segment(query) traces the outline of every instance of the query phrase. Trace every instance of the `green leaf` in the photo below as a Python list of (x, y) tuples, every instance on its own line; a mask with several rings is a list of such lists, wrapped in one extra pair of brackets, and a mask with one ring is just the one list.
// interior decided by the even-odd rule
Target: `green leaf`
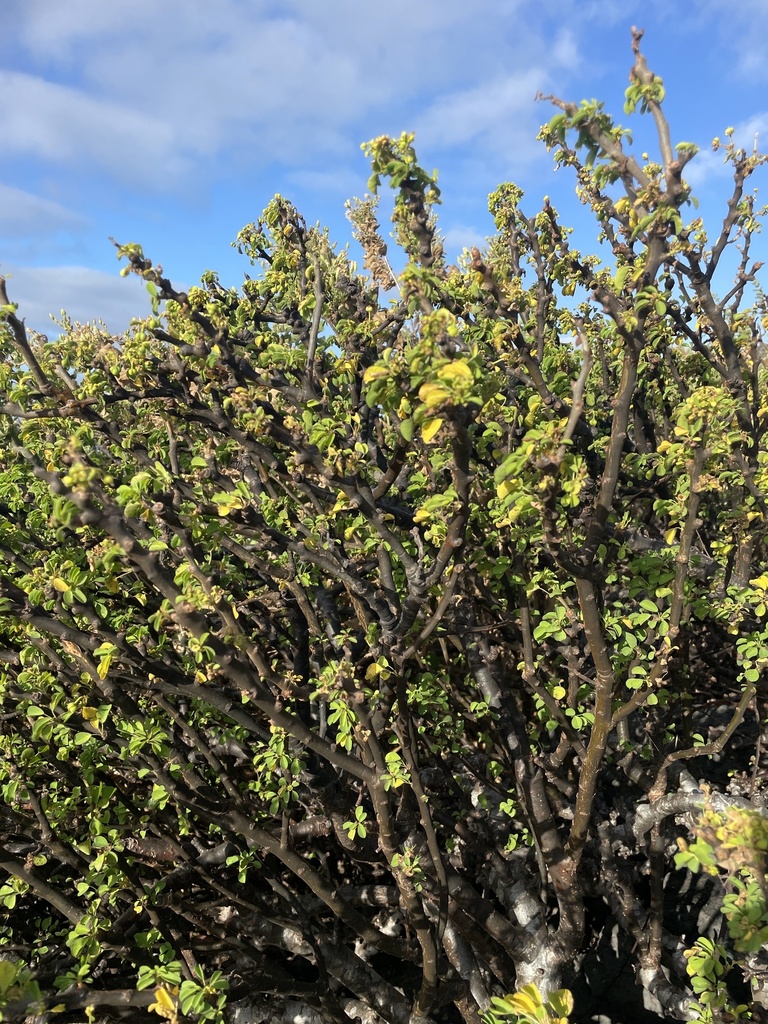
[(0, 960), (0, 994), (5, 995), (10, 987), (14, 984), (17, 976), (17, 965), (10, 961), (4, 960)]

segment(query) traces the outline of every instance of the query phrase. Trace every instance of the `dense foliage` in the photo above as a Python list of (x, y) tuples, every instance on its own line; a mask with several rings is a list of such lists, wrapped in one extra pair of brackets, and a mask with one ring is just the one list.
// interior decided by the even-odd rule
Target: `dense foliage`
[[(418, 165), (410, 136), (369, 142), (374, 197), (351, 203), (349, 215), (366, 260), (364, 273), (279, 195), (236, 242), (255, 269), (238, 292), (206, 272), (200, 286), (180, 294), (135, 244), (118, 250), (151, 291), (154, 314), (120, 337), (66, 321), (56, 341), (29, 334), (3, 290), (0, 332), (0, 698), (0, 1003), (6, 1020), (47, 1013), (69, 1022), (88, 1014), (216, 1020), (237, 1008), (238, 1021), (433, 1022), (558, 1018), (587, 1015), (628, 965), (623, 999), (645, 992), (651, 1015), (711, 1019), (763, 995), (760, 949), (767, 932), (761, 745), (768, 652), (766, 307), (751, 254), (757, 215), (745, 182), (763, 158), (723, 144), (734, 180), (721, 228), (708, 237), (683, 176), (696, 147), (671, 144), (660, 79), (647, 69), (637, 34), (627, 113), (639, 108), (655, 122), (659, 159), (630, 156), (631, 141), (597, 102), (563, 103), (541, 137), (573, 174), (601, 229), (602, 258), (576, 252), (551, 203), (529, 217), (514, 184), (502, 184), (488, 200), (497, 231), (486, 248), (447, 265), (436, 226), (437, 182)], [(394, 233), (401, 253), (391, 267), (377, 221), (376, 192), (385, 181), (394, 189)], [(714, 908), (703, 925), (690, 909), (704, 893)]]

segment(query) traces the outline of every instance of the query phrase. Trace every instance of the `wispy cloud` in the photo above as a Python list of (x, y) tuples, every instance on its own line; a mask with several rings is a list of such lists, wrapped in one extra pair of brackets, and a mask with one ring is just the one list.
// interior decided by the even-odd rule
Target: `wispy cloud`
[(40, 333), (57, 334), (58, 329), (51, 319), (52, 315), (58, 319), (63, 310), (74, 320), (82, 322), (102, 320), (113, 333), (119, 333), (126, 329), (132, 319), (150, 314), (149, 298), (143, 284), (134, 278), (126, 278), (81, 266), (35, 267), (19, 267), (3, 265), (0, 269), (6, 278), (9, 298), (19, 305), (18, 315), (26, 321), (27, 326)]
[(81, 229), (87, 224), (87, 219), (56, 202), (4, 184), (0, 183), (0, 237), (17, 237), (21, 235), (52, 236), (59, 232)]
[[(369, 123), (376, 133), (407, 129), (414, 103), (431, 106), (435, 133), (448, 128), (447, 138), (462, 142), (474, 116), (481, 116), (474, 140), (486, 141), (491, 121), (518, 113), (547, 79), (547, 68), (576, 62), (576, 45), (572, 33), (531, 25), (523, 15), (524, 0), (478, 0), (471, 8), (461, 0), (391, 0), (362, 14), (358, 3), (346, 0), (321, 5), (300, 0), (280, 4), (221, 0), (214, 11), (206, 0), (158, 4), (137, 0), (129, 6), (93, 0), (62, 0), (52, 7), (43, 0), (9, 0), (23, 41), (33, 60), (0, 76), (0, 89), (16, 98), (0, 115), (0, 129), (11, 151), (62, 163), (91, 161), (125, 180), (174, 188), (183, 174), (214, 173), (207, 161), (230, 159), (242, 166), (282, 163), (316, 169), (332, 154), (348, 153)], [(458, 105), (452, 122), (450, 104)], [(457, 91), (457, 78), (467, 84)]]
[(96, 164), (119, 179), (143, 184), (156, 177), (158, 163), (172, 179), (180, 171), (183, 151), (180, 139), (172, 124), (119, 103), (91, 96), (82, 89), (45, 80), (33, 75), (10, 71), (0, 71), (0, 93), (14, 100), (0, 105), (0, 129), (5, 157), (22, 156), (66, 166)]
[(754, 150), (768, 152), (768, 111), (759, 113), (740, 123), (734, 127), (734, 133), (732, 140), (738, 147), (742, 148), (748, 153)]
[(334, 201), (341, 199), (345, 200), (352, 197), (355, 192), (359, 192), (361, 187), (361, 175), (348, 165), (334, 162), (322, 169), (301, 169), (287, 173), (287, 180), (301, 188), (326, 195)]
[(752, 81), (768, 79), (768, 65), (765, 54), (765, 41), (768, 34), (768, 7), (763, 0), (739, 0), (738, 4), (730, 0), (704, 0), (698, 12), (694, 11), (710, 32), (714, 26), (717, 33), (721, 58), (717, 72), (723, 78), (739, 78)]
[[(708, 185), (713, 181), (731, 178), (733, 174), (732, 166), (725, 161), (723, 150), (715, 150), (703, 147), (686, 169), (685, 178), (693, 188), (700, 188)], [(720, 138), (721, 143), (732, 142), (738, 147), (750, 154), (754, 150), (768, 152), (768, 112), (762, 112), (733, 125), (733, 134), (729, 140), (723, 133)]]
[(453, 224), (443, 231), (443, 241), (449, 258), (455, 258), (465, 249), (470, 249), (474, 246), (481, 248), (487, 244), (487, 238), (478, 229), (473, 226), (461, 224)]
[(482, 140), (488, 144), (494, 136), (497, 143), (503, 143), (505, 131), (524, 112), (526, 122), (533, 122), (533, 101), (537, 91), (546, 83), (545, 74), (539, 69), (532, 69), (524, 72), (493, 77), (468, 88), (440, 95), (416, 122), (417, 135), (427, 144), (438, 149), (467, 145)]
[[(82, 284), (86, 263), (111, 269), (113, 254), (102, 238), (108, 234), (142, 241), (180, 275), (194, 279), (203, 265), (221, 265), (233, 233), (278, 190), (295, 200), (309, 220), (320, 219), (343, 242), (350, 234), (343, 217), (343, 199), (364, 191), (369, 170), (358, 146), (364, 139), (416, 129), (417, 152), (428, 168), (439, 167), (445, 205), (439, 213), (450, 234), (476, 239), (489, 226), (484, 195), (502, 179), (518, 180), (536, 206), (542, 193), (573, 186), (571, 181), (549, 179), (549, 157), (535, 140), (537, 127), (552, 111), (533, 102), (537, 90), (573, 99), (610, 92), (608, 109), (618, 109), (629, 63), (629, 24), (645, 24), (651, 66), (700, 99), (688, 109), (695, 126), (682, 126), (684, 137), (697, 138), (708, 118), (721, 116), (720, 92), (713, 85), (726, 53), (733, 66), (740, 45), (747, 68), (762, 40), (747, 19), (768, 30), (766, 0), (707, 0), (680, 20), (667, 0), (400, 0), (374, 5), (350, 0), (178, 0), (134, 0), (129, 4), (82, 0), (3, 0), (5, 33), (0, 37), (0, 85), (5, 101), (0, 111), (0, 171), (6, 192), (0, 191), (0, 259), (45, 263), (28, 295), (45, 312), (69, 305), (65, 288), (72, 288), (82, 315), (96, 315), (95, 292)], [(110, 310), (125, 302), (124, 282), (106, 273), (103, 298)], [(720, 159), (701, 156), (690, 168), (705, 182)], [(708, 49), (697, 47), (731, 14), (732, 20)], [(750, 111), (744, 79), (738, 97), (745, 122)], [(695, 62), (696, 80), (683, 68), (680, 53)]]

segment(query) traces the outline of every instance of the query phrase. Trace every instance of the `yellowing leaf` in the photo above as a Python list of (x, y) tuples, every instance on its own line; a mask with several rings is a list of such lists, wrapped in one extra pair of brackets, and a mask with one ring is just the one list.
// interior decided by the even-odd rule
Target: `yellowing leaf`
[(55, 590), (62, 593), (69, 591), (70, 587), (68, 583), (63, 579), (59, 577), (52, 577), (51, 583)]
[(525, 986), (520, 990), (509, 998), (509, 1002), (511, 1006), (516, 1012), (537, 1017), (539, 1013), (544, 1007), (544, 1000), (536, 985), (531, 983)]
[(163, 987), (158, 987), (155, 991), (155, 997), (156, 1001), (148, 1006), (148, 1010), (164, 1018), (174, 1021), (178, 1020), (178, 1002), (175, 996)]
[(349, 510), (350, 506), (349, 501), (343, 492), (339, 492), (337, 499), (333, 507), (330, 511), (329, 515), (334, 516), (340, 512)]
[(424, 421), (422, 425), (422, 437), (425, 443), (429, 443), (436, 435), (443, 423), (442, 417), (434, 417)]
[(535, 1018), (536, 1012), (539, 1007), (527, 994), (517, 993), (509, 999), (510, 1006), (517, 1014)]
[(552, 695), (555, 699), (559, 700), (563, 699), (566, 695), (566, 690), (563, 686), (559, 685), (554, 687), (552, 691)]
[(472, 371), (464, 361), (456, 360), (443, 366), (436, 372), (439, 379), (449, 382), (454, 382), (461, 381), (472, 382), (473, 378)]
[(440, 385), (433, 383), (425, 383), (420, 389), (418, 394), (421, 401), (430, 409), (447, 401), (451, 398), (450, 392)]
[(378, 379), (381, 379), (389, 376), (391, 371), (387, 368), (379, 365), (375, 365), (367, 368), (364, 374), (363, 379), (366, 384)]

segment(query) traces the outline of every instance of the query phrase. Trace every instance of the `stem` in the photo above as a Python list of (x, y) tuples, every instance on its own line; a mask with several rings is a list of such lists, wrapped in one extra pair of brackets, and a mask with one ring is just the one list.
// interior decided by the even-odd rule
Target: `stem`
[(580, 778), (571, 830), (567, 845), (568, 852), (578, 865), (582, 853), (590, 824), (597, 783), (611, 727), (612, 703), (615, 681), (602, 627), (593, 584), (586, 579), (577, 579), (576, 583), (584, 630), (596, 670), (595, 689), (594, 720)]

